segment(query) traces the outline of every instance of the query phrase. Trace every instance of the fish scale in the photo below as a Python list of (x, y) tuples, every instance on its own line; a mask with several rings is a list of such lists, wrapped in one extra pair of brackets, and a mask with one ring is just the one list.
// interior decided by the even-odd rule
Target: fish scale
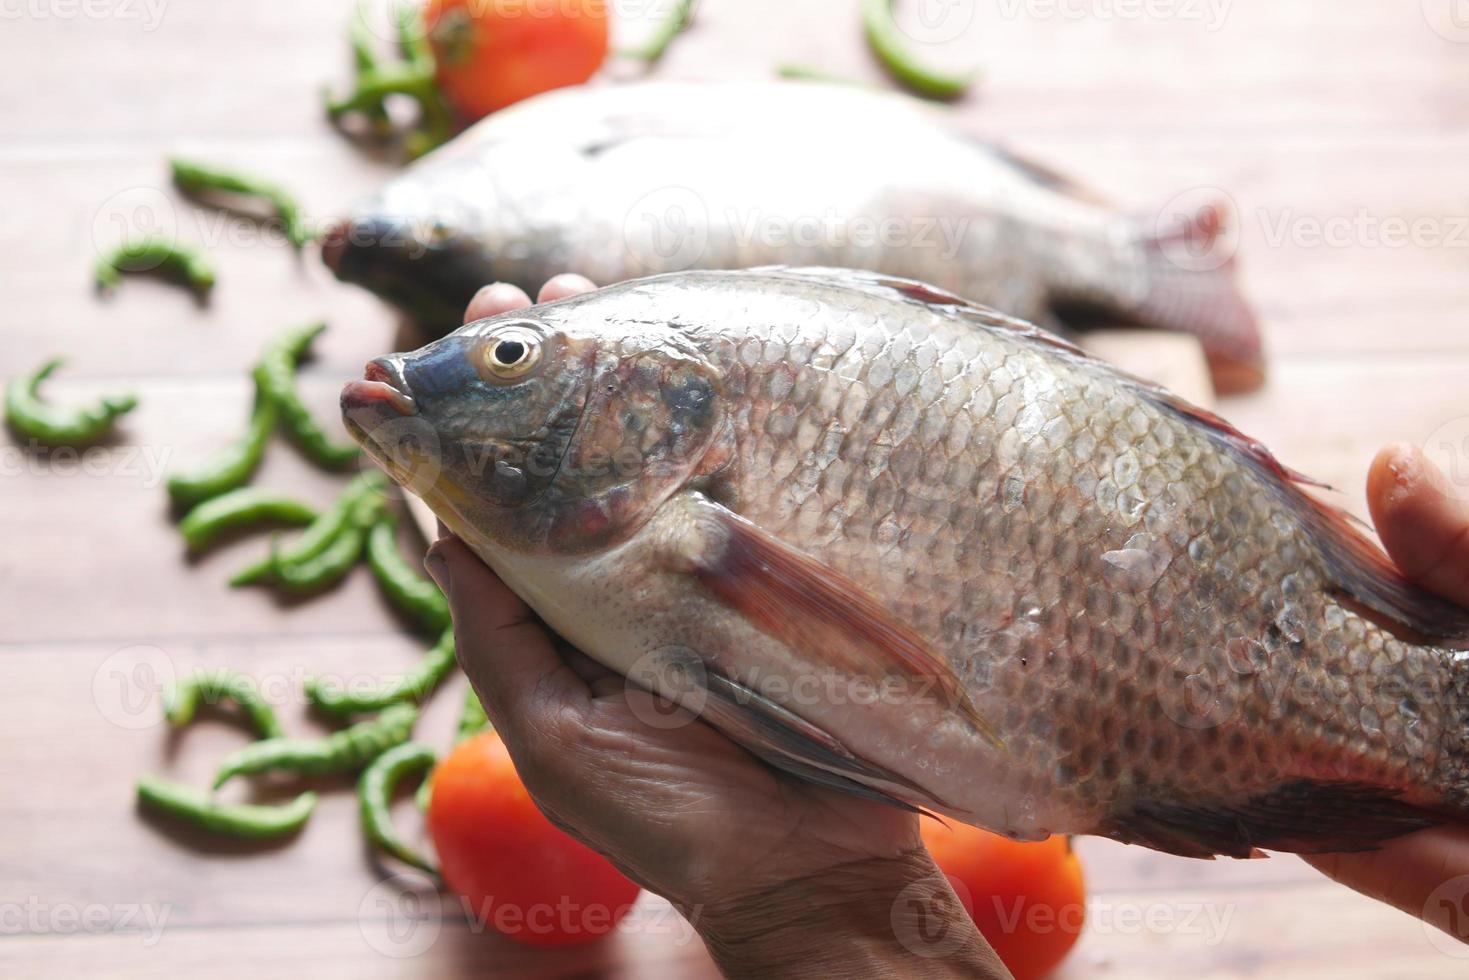
[[(1250, 856), (1258, 846), (1307, 851), (1355, 849), (1466, 809), (1465, 689), (1462, 612), (1407, 587), (1343, 517), (1313, 501), (1266, 451), (1212, 416), (1089, 358), (1055, 337), (914, 282), (849, 271), (776, 269), (663, 275), (477, 323), (395, 363), (394, 373), (411, 393), (418, 371), (472, 363), (502, 323), (535, 324), (551, 351), (529, 384), (590, 393), (577, 432), (545, 494), (505, 507), (456, 462), (457, 419), (473, 404), (475, 449), (491, 430), (508, 443), (542, 425), (472, 371), (425, 380), (416, 416), (436, 428), (443, 477), (455, 490), (428, 501), (558, 632), (624, 674), (673, 650), (751, 694), (705, 717), (791, 771), (1021, 837), (1092, 832), (1181, 854)], [(759, 740), (772, 729), (743, 726), (764, 696), (831, 737), (853, 761), (832, 760), (790, 733), (774, 747)], [(625, 436), (637, 432), (644, 467), (616, 478), (578, 465)], [(348, 407), (349, 427), (401, 479), (363, 415)], [(898, 680), (896, 699), (865, 700)], [(583, 389), (568, 379), (595, 361)]]

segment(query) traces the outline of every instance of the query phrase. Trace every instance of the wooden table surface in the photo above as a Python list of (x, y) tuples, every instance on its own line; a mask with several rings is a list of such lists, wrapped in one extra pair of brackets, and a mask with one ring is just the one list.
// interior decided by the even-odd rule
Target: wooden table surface
[[(368, 856), (344, 781), (297, 840), (270, 848), (183, 837), (134, 813), (132, 779), (148, 770), (202, 783), (216, 759), (246, 736), (215, 718), (170, 739), (151, 691), (168, 672), (226, 663), (260, 677), (293, 732), (314, 731), (298, 692), (308, 672), (357, 677), (401, 670), (422, 648), (384, 608), (364, 572), (326, 598), (289, 608), (224, 582), (262, 543), (248, 539), (190, 564), (170, 526), (160, 473), (197, 459), (239, 431), (250, 393), (243, 372), (267, 334), (286, 324), (323, 316), (332, 326), (304, 380), (312, 403), (329, 416), (339, 383), (394, 343), (395, 320), (381, 305), (242, 223), (180, 201), (166, 186), (163, 157), (178, 150), (281, 177), (317, 215), (332, 215), (391, 172), (334, 134), (320, 117), (319, 86), (345, 80), (347, 1), (182, 4), (161, 0), (30, 0), (4, 5), (0, 41), (0, 260), (0, 374), (11, 375), (58, 351), (73, 359), (51, 390), (64, 399), (126, 384), (143, 396), (117, 444), (79, 459), (0, 444), (0, 774), (0, 975), (161, 974), (284, 976), (567, 975), (692, 976), (712, 973), (696, 939), (653, 901), (625, 934), (595, 948), (540, 954), (482, 934)], [(1187, 188), (1227, 187), (1241, 213), (1243, 283), (1265, 316), (1273, 372), (1267, 388), (1221, 409), (1293, 465), (1339, 486), (1359, 511), (1364, 468), (1378, 444), (1401, 438), (1449, 452), (1469, 433), (1469, 195), (1462, 165), (1469, 146), (1469, 32), (1449, 17), (1449, 0), (1162, 0), (1146, 5), (1120, 0), (962, 0), (934, 7), (973, 21), (938, 55), (985, 65), (984, 86), (958, 110), (973, 127), (1057, 164), (1147, 215)], [(1064, 977), (1462, 977), (1466, 963), (1443, 952), (1414, 920), (1327, 883), (1293, 858), (1205, 864), (1090, 840), (1081, 843), (1093, 895), (1088, 932)], [(659, 70), (675, 77), (765, 77), (782, 60), (881, 82), (862, 47), (854, 3), (709, 0)], [(208, 308), (154, 281), (130, 281), (106, 301), (88, 290), (89, 265), (120, 219), (159, 221), (210, 247), (221, 281)], [(257, 482), (325, 501), (335, 484), (275, 444)], [(458, 690), (438, 697), (420, 733), (447, 742)]]

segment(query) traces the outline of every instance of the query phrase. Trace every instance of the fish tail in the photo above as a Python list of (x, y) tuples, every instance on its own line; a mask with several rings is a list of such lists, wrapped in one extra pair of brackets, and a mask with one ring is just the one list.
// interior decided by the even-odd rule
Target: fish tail
[(1196, 335), (1203, 345), (1217, 388), (1224, 393), (1257, 388), (1264, 380), (1264, 361), (1258, 320), (1238, 287), (1234, 255), (1235, 235), (1226, 216), (1232, 212), (1226, 200), (1206, 203), (1186, 214), (1144, 222), (1136, 235), (1142, 246), (1146, 286), (1131, 314), (1143, 325), (1184, 331)]
[(1258, 320), (1240, 290), (1236, 275), (1229, 203), (1222, 197), (1181, 214), (1175, 212), (1163, 217), (1120, 216), (1109, 221), (1103, 237), (1106, 258), (1096, 264), (1098, 282), (1054, 284), (1055, 304), (1066, 321), (1078, 315), (1103, 322), (1120, 320), (1138, 325), (1185, 332), (1197, 336), (1207, 357), (1216, 389), (1225, 393), (1248, 391), (1261, 385), (1266, 374)]

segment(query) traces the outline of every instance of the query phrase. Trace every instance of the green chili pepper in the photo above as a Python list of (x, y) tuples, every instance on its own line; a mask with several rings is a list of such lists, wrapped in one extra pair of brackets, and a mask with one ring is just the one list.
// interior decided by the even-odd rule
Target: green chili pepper
[(784, 63), (776, 66), (776, 72), (779, 77), (789, 79), (811, 81), (862, 87), (870, 87), (866, 83), (850, 78), (829, 73), (819, 69), (795, 63)]
[(411, 773), (430, 770), (436, 761), (433, 747), (418, 742), (408, 742), (392, 748), (378, 756), (363, 772), (358, 784), (360, 811), (364, 830), (370, 841), (406, 863), (431, 873), (437, 873), (433, 864), (400, 838), (392, 822), (390, 804), (393, 793), (400, 781)]
[[(466, 689), (464, 701), (453, 744), (457, 745), (491, 727), (481, 702), (473, 686), (469, 685)], [(421, 810), (426, 810), (431, 802), (433, 773), (429, 772), (415, 795), (415, 805)]]
[(196, 251), (155, 236), (132, 242), (125, 242), (98, 261), (93, 271), (97, 287), (104, 290), (115, 288), (121, 282), (121, 272), (157, 272), (179, 279), (192, 288), (200, 298), (207, 296), (215, 282), (215, 274), (211, 265)]
[(396, 522), (390, 518), (378, 522), (372, 527), (367, 540), (367, 561), (381, 588), (392, 604), (429, 634), (438, 634), (450, 625), (450, 614), (447, 600), (436, 584), (402, 556), (396, 540)]
[(360, 499), (365, 495), (375, 497), (386, 487), (386, 479), (378, 470), (361, 474), (352, 481), (323, 513), (293, 541), (237, 573), (229, 582), (233, 587), (267, 581), (273, 576), (278, 563), (297, 565), (312, 559), (326, 551), (356, 519), (365, 516), (358, 513)]
[(365, 534), (357, 526), (348, 526), (318, 555), (297, 563), (282, 561), (274, 549), (271, 564), (273, 581), (288, 593), (299, 595), (308, 595), (323, 591), (340, 582), (357, 563), (362, 553)]
[(308, 678), (304, 685), (308, 699), (319, 708), (333, 714), (354, 714), (380, 710), (392, 704), (409, 701), (422, 701), (439, 685), (455, 665), (455, 646), (452, 630), (446, 629), (437, 643), (422, 657), (416, 665), (397, 680), (384, 685), (374, 691), (363, 693), (348, 692), (317, 677)]
[(193, 719), (201, 699), (210, 704), (229, 698), (238, 704), (262, 739), (280, 738), (285, 734), (277, 719), (273, 709), (262, 696), (255, 681), (251, 678), (222, 668), (197, 672), (166, 688), (164, 694), (164, 715), (173, 727), (183, 727)]
[(691, 25), (697, 0), (678, 0), (673, 10), (649, 40), (640, 48), (619, 50), (617, 56), (645, 61), (651, 65), (660, 60), (673, 40)]
[(139, 402), (133, 394), (106, 396), (89, 406), (67, 408), (48, 404), (40, 399), (39, 390), (42, 383), (65, 362), (62, 358), (53, 358), (29, 375), (13, 379), (5, 390), (5, 415), (10, 426), (19, 434), (50, 446), (80, 447), (98, 441), (110, 433), (116, 418), (134, 409)]
[(202, 164), (173, 158), (169, 162), (174, 182), (184, 192), (198, 198), (217, 193), (237, 194), (261, 199), (269, 204), (282, 225), (287, 238), (294, 247), (299, 248), (311, 239), (302, 219), (299, 206), (291, 195), (276, 184), (235, 172), (208, 167)]
[(469, 685), (466, 689), (466, 695), (458, 723), (455, 742), (457, 744), (489, 728), (490, 724), (481, 701), (473, 686)]
[(246, 432), (237, 440), (219, 451), (192, 472), (174, 475), (168, 480), (167, 488), (175, 507), (189, 507), (242, 486), (248, 481), (260, 464), (269, 436), (277, 421), (277, 413), (274, 404), (260, 392), (257, 386), (255, 403)]
[(419, 711), (413, 705), (400, 704), (391, 706), (376, 718), (364, 721), (320, 739), (276, 738), (252, 743), (230, 754), (224, 761), (214, 783), (216, 790), (235, 775), (275, 771), (291, 772), (311, 776), (356, 770), (365, 765), (384, 751), (409, 739)]
[(961, 96), (976, 80), (978, 73), (952, 74), (936, 71), (919, 64), (907, 49), (906, 39), (895, 23), (892, 13), (892, 0), (862, 0), (861, 8), (864, 31), (869, 45), (887, 69), (903, 84), (918, 94), (937, 100), (949, 100)]
[(324, 467), (338, 470), (356, 460), (360, 453), (359, 447), (350, 443), (333, 443), (311, 415), (296, 389), (296, 363), (313, 341), (325, 328), (325, 323), (314, 323), (284, 331), (268, 344), (253, 374), (260, 390), (275, 405), (282, 423), (308, 457)]
[(266, 523), (298, 525), (311, 524), (319, 515), (315, 509), (299, 501), (271, 491), (244, 487), (205, 501), (192, 509), (178, 525), (190, 551), (197, 553), (205, 549), (221, 535), (229, 531)]
[(176, 817), (212, 832), (244, 838), (260, 839), (284, 836), (298, 831), (313, 813), (317, 800), (316, 792), (304, 791), (288, 803), (276, 805), (218, 803), (207, 794), (180, 784), (145, 775), (139, 778), (137, 785), (138, 799), (143, 805)]
[(356, 564), (362, 554), (368, 529), (381, 514), (385, 505), (383, 499), (375, 493), (365, 493), (356, 498), (347, 525), (325, 549), (313, 557), (297, 562), (281, 559), (278, 548), (272, 547), (272, 575), (276, 583), (288, 592), (303, 595), (321, 591), (338, 583)]

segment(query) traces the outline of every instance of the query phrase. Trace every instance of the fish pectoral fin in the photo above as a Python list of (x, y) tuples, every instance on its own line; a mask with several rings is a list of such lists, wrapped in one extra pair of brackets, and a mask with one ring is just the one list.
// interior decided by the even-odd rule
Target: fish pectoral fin
[(693, 574), (712, 593), (757, 627), (803, 655), (879, 682), (892, 673), (928, 683), (990, 743), (1000, 745), (996, 732), (979, 713), (947, 660), (859, 585), (824, 564), (796, 550), (762, 528), (692, 491), (685, 501), (691, 530), (680, 546)]
[(1218, 854), (1239, 858), (1263, 857), (1262, 849), (1312, 854), (1374, 850), (1387, 839), (1442, 822), (1432, 814), (1399, 800), (1393, 790), (1372, 784), (1301, 779), (1285, 783), (1261, 794), (1243, 800), (1139, 800), (1123, 813), (1114, 816), (1095, 832), (1113, 839), (1187, 857), (1211, 858)]
[(770, 765), (806, 781), (913, 812), (925, 812), (924, 807), (944, 808), (944, 804), (921, 787), (898, 774), (856, 756), (834, 736), (755, 691), (708, 669), (704, 674), (706, 698), (699, 713), (702, 718)]

